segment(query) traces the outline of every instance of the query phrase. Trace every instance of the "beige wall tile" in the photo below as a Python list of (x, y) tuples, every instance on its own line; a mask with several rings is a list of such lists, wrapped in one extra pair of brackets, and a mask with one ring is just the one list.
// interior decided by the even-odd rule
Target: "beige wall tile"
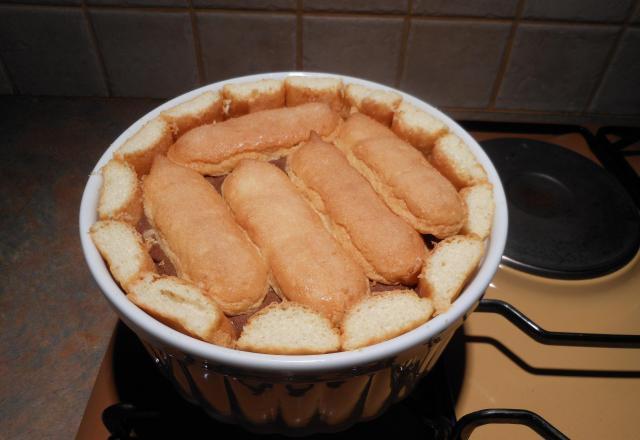
[(401, 88), (422, 98), (435, 105), (466, 107), (483, 107), (489, 104), (492, 90), (500, 66), (511, 25), (504, 23), (492, 23), (480, 22), (476, 23), (449, 21), (429, 21), (413, 20), (409, 37), (406, 65), (401, 83)]
[(296, 18), (293, 14), (251, 13), (197, 12), (197, 19), (207, 83), (239, 76), (264, 72), (288, 70), (295, 70), (296, 42)]
[(633, 0), (526, 0), (523, 12), (523, 17), (527, 18), (544, 19), (556, 19), (578, 21), (617, 22), (621, 22), (626, 18), (633, 3)]
[(403, 18), (365, 17), (314, 17), (305, 16), (303, 27), (303, 64), (305, 70), (333, 72), (356, 76), (392, 85), (395, 80), (400, 55)]
[(500, 108), (557, 111), (581, 111), (587, 103), (594, 87), (597, 83), (615, 39), (617, 27), (599, 26), (595, 27), (533, 24), (524, 24), (519, 27), (515, 37), (510, 59), (497, 98), (496, 107)]
[(172, 97), (187, 91), (198, 85), (197, 66), (190, 18), (187, 12), (152, 12), (108, 10), (93, 10), (91, 15), (97, 38), (103, 57), (113, 96), (128, 96), (165, 98)]
[(100, 70), (98, 58), (92, 45), (88, 28), (80, 10), (68, 8), (32, 8), (4, 6), (0, 8), (0, 53), (19, 93), (31, 95), (88, 96), (106, 96), (107, 90)]
[(602, 83), (591, 106), (590, 110), (595, 112), (636, 115), (640, 118), (640, 29), (630, 28), (626, 32), (621, 41), (618, 50), (606, 72)]

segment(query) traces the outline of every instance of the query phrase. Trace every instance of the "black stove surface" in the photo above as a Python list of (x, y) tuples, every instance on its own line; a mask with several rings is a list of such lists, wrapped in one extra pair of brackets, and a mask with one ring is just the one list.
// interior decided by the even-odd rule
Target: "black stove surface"
[(637, 209), (629, 195), (617, 180), (590, 160), (572, 151), (554, 144), (523, 138), (500, 138), (481, 142), (482, 146), (493, 162), (500, 176), (506, 193), (509, 213), (509, 230), (504, 256), (505, 263), (515, 268), (531, 273), (554, 278), (575, 279), (591, 278), (615, 271), (631, 260), (638, 250), (640, 242), (640, 220)]
[[(184, 400), (155, 367), (152, 360), (135, 334), (120, 322), (115, 332), (113, 368), (116, 387), (121, 403), (107, 409), (103, 414), (103, 420), (115, 439), (125, 439), (130, 437), (122, 433), (135, 433), (135, 438), (148, 439), (181, 438), (197, 439), (204, 438), (236, 439), (253, 438), (285, 438), (277, 435), (252, 434), (237, 426), (216, 421), (199, 408)], [(358, 438), (379, 438), (426, 439), (449, 439), (455, 424), (454, 401), (441, 360), (405, 400), (393, 405), (379, 418), (357, 424), (348, 430), (333, 434), (314, 435), (313, 438), (349, 439)], [(459, 345), (455, 343), (451, 346), (455, 350)]]

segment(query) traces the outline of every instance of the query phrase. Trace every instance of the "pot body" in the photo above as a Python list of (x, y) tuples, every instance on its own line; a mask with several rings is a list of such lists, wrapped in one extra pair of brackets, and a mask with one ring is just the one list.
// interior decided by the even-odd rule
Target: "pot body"
[[(137, 334), (163, 373), (187, 400), (201, 406), (212, 416), (222, 421), (239, 424), (253, 431), (301, 435), (345, 429), (357, 422), (373, 418), (380, 414), (391, 404), (407, 396), (418, 380), (432, 368), (455, 331), (477, 304), (498, 268), (506, 240), (508, 220), (504, 190), (494, 166), (477, 142), (459, 125), (437, 109), (407, 94), (380, 84), (348, 76), (320, 73), (278, 72), (233, 79), (205, 86), (187, 93), (159, 106), (137, 121), (120, 135), (100, 158), (88, 180), (81, 203), (79, 221), (81, 242), (88, 266), (107, 300), (122, 321)], [(485, 256), (474, 276), (448, 311), (437, 316), (415, 329), (390, 340), (354, 351), (318, 355), (290, 356), (244, 352), (214, 345), (184, 335), (154, 319), (135, 306), (115, 282), (90, 237), (89, 230), (97, 219), (97, 207), (102, 181), (100, 170), (123, 143), (146, 123), (168, 108), (191, 99), (205, 91), (219, 91), (225, 84), (266, 79), (283, 79), (290, 75), (329, 76), (375, 89), (389, 90), (401, 95), (403, 99), (442, 121), (467, 144), (486, 171), (494, 190), (495, 212), (491, 236), (487, 239)]]
[(258, 374), (250, 370), (228, 367), (207, 359), (192, 356), (169, 347), (163, 347), (150, 341), (137, 332), (156, 366), (186, 400), (203, 408), (209, 415), (222, 422), (238, 424), (253, 432), (283, 434), (293, 436), (299, 436), (344, 430), (356, 423), (374, 418), (380, 415), (391, 405), (407, 396), (420, 379), (431, 370), (451, 338), (463, 321), (459, 320), (438, 336), (397, 355), (368, 364), (354, 366), (350, 368), (307, 375), (297, 373), (287, 374), (262, 373)]

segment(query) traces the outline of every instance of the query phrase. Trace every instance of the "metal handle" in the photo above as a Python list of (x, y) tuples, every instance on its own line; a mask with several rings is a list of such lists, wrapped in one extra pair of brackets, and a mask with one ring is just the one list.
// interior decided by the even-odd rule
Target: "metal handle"
[(496, 313), (501, 315), (507, 319), (525, 333), (538, 342), (548, 345), (591, 347), (622, 348), (640, 348), (640, 335), (626, 335), (560, 332), (547, 331), (534, 322), (513, 306), (503, 301), (494, 299), (482, 299), (476, 311), (486, 313)]
[(475, 429), (480, 426), (488, 424), (515, 424), (524, 425), (532, 429), (542, 437), (549, 440), (568, 440), (568, 438), (542, 417), (530, 411), (518, 409), (486, 409), (467, 414), (458, 421), (455, 426), (453, 436), (453, 440), (467, 440)]

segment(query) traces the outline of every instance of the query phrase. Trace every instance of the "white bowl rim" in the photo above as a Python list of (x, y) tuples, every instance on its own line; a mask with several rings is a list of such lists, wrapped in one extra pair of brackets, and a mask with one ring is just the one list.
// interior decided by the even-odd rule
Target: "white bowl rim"
[[(444, 332), (474, 307), (497, 271), (505, 247), (508, 220), (505, 194), (496, 170), (488, 157), (476, 141), (452, 119), (434, 107), (400, 90), (374, 82), (346, 75), (318, 72), (285, 71), (242, 76), (206, 85), (183, 94), (155, 108), (139, 119), (120, 135), (101, 156), (88, 179), (82, 198), (79, 217), (79, 225), (82, 248), (89, 268), (107, 300), (122, 319), (133, 324), (149, 338), (157, 343), (171, 347), (189, 355), (229, 367), (246, 369), (262, 373), (299, 374), (338, 371), (376, 362), (393, 357), (416, 346), (427, 343)], [(376, 89), (392, 91), (401, 95), (403, 99), (443, 121), (451, 131), (465, 141), (485, 169), (493, 186), (495, 206), (495, 213), (486, 253), (477, 273), (448, 311), (409, 332), (384, 342), (353, 351), (316, 355), (274, 355), (248, 352), (217, 346), (185, 335), (161, 323), (144, 312), (127, 299), (124, 293), (116, 283), (92, 241), (88, 231), (97, 218), (97, 203), (102, 180), (99, 171), (108, 161), (116, 149), (145, 123), (155, 117), (162, 111), (210, 90), (220, 90), (226, 83), (236, 83), (267, 79), (282, 79), (288, 76), (316, 76), (340, 78), (345, 84), (354, 83)]]

